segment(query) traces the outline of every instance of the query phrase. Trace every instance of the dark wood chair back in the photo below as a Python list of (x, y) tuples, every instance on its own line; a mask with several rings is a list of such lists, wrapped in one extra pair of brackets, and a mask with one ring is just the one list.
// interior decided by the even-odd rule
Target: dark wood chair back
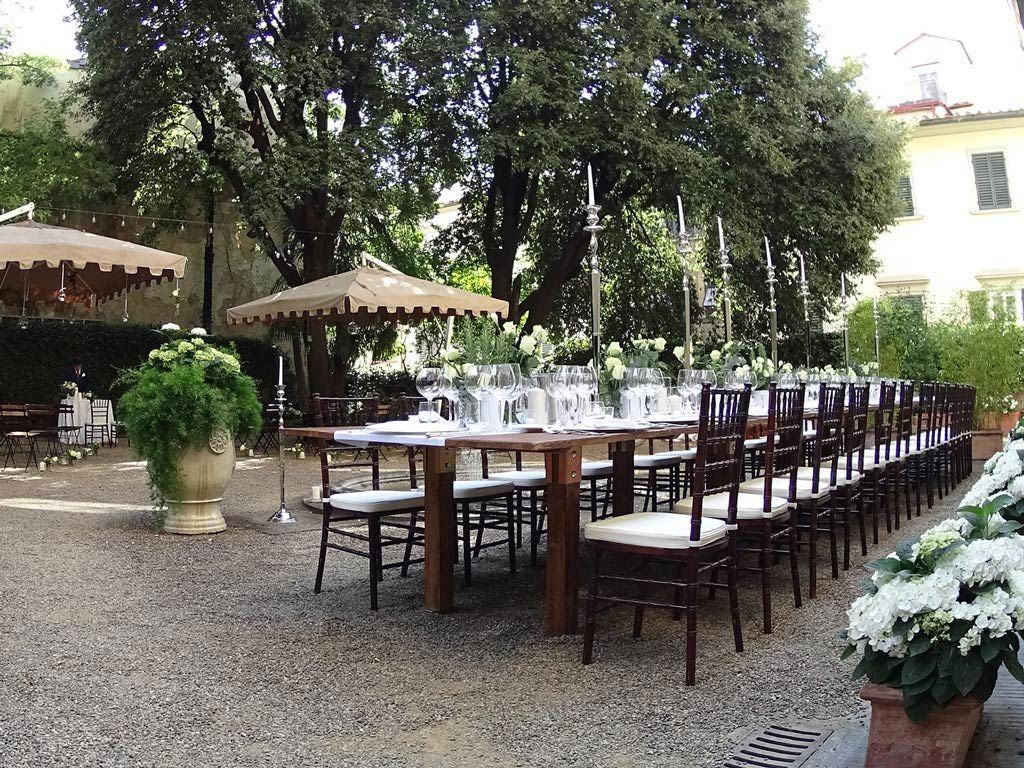
[(935, 417), (936, 397), (936, 386), (934, 382), (921, 382), (919, 389), (916, 425), (916, 433), (913, 447), (920, 451), (929, 448), (933, 445), (932, 434), (932, 427)]
[(764, 457), (765, 466), (764, 497), (766, 505), (770, 505), (770, 498), (783, 490), (790, 501), (795, 501), (797, 474), (803, 448), (803, 427), (805, 386), (802, 382), (798, 388), (779, 388), (774, 382), (769, 385), (767, 433)]
[(738, 494), (743, 470), (745, 438), (750, 396), (750, 384), (741, 389), (712, 389), (710, 384), (703, 384), (700, 396), (700, 416), (694, 465), (693, 499), (691, 510), (691, 541), (699, 541), (701, 534), (701, 518), (704, 497), (719, 493), (730, 493), (726, 524), (734, 525), (736, 521)]
[(838, 457), (841, 449), (842, 437), (843, 415), (846, 388), (846, 384), (831, 385), (821, 381), (819, 385), (818, 412), (812, 459), (812, 493), (820, 491), (822, 467), (827, 464), (829, 468), (825, 483), (826, 487), (835, 485), (838, 471)]
[(913, 382), (900, 382), (898, 386), (898, 398), (895, 413), (894, 431), (895, 435), (895, 458), (906, 456), (909, 452), (913, 428), (913, 415), (914, 405), (913, 400), (915, 388)]
[(378, 402), (376, 398), (346, 398), (322, 397), (318, 394), (314, 394), (312, 400), (313, 415), (316, 426), (321, 427), (334, 427), (363, 426), (368, 423), (376, 423), (378, 416)]
[(894, 415), (894, 405), (896, 389), (896, 384), (883, 381), (880, 386), (879, 393), (879, 403), (875, 413), (874, 438), (874, 459), (876, 464), (889, 460), (893, 435)]
[(853, 471), (862, 472), (863, 466), (867, 432), (869, 403), (869, 386), (850, 385), (848, 392), (847, 405), (843, 428), (843, 453), (846, 465), (845, 476), (847, 480), (851, 480)]

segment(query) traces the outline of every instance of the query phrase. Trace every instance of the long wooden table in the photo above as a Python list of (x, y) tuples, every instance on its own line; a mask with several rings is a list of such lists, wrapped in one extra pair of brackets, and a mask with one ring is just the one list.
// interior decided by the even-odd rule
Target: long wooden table
[[(389, 444), (424, 449), (425, 605), (430, 611), (449, 612), (454, 609), (454, 566), (456, 546), (455, 508), (452, 495), (458, 449), (538, 453), (543, 454), (547, 477), (546, 494), (548, 536), (546, 585), (545, 630), (550, 636), (577, 633), (580, 490), (581, 468), (585, 446), (610, 445), (613, 464), (612, 508), (614, 516), (634, 512), (634, 453), (637, 440), (666, 439), (696, 432), (696, 424), (675, 424), (627, 432), (603, 433), (565, 432), (514, 432), (481, 434), (461, 433), (452, 436), (392, 435), (329, 427), (285, 428), (282, 436), (317, 440), (321, 447), (334, 444), (363, 446)], [(751, 431), (757, 430), (766, 420), (750, 419)]]

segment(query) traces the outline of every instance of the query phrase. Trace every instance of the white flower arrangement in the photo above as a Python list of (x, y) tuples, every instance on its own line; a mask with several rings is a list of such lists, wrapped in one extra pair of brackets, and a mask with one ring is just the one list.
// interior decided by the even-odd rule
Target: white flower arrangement
[(172, 322), (161, 324), (160, 329), (163, 332), (176, 332), (181, 330), (180, 326)]
[(78, 389), (77, 385), (73, 382), (69, 381), (64, 381), (61, 386), (62, 391), (63, 391), (68, 395), (73, 396)]
[(848, 612), (848, 627), (840, 634), (847, 645), (844, 655), (861, 654), (853, 677), (867, 676), (873, 683), (903, 689), (905, 713), (914, 721), (923, 720), (933, 708), (947, 706), (956, 695), (989, 698), (1000, 668), (1005, 665), (1010, 673), (1024, 684), (1024, 671), (1017, 657), (1024, 632), (1024, 538), (1017, 533), (1023, 525), (1012, 517), (1013, 499), (1003, 494), (976, 506), (962, 506), (956, 518), (942, 522), (885, 558), (867, 564), (874, 572), (867, 593), (853, 602)]
[(191, 336), (198, 337), (203, 337), (208, 335), (206, 329), (202, 327), (194, 327), (189, 332)]
[(1000, 494), (1007, 494), (1015, 506), (1024, 506), (1024, 462), (1021, 457), (1024, 453), (1024, 436), (1022, 428), (1024, 419), (1011, 432), (1002, 450), (996, 453), (984, 463), (982, 474), (963, 498), (961, 505), (977, 506)]

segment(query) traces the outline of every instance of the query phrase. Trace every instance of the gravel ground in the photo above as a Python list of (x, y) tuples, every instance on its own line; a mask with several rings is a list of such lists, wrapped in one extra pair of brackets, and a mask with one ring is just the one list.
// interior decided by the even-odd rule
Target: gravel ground
[[(380, 612), (369, 612), (365, 559), (330, 552), (324, 593), (312, 594), (317, 547), (316, 516), (301, 513), (303, 524), (283, 532), (262, 523), (277, 506), (276, 462), (269, 459), (241, 460), (224, 505), (230, 530), (217, 536), (184, 537), (154, 534), (149, 521), (144, 467), (118, 447), (69, 469), (0, 473), (0, 758), (1, 766), (441, 766), (714, 766), (734, 747), (740, 730), (773, 722), (860, 716), (864, 712), (846, 662), (838, 662), (834, 636), (865, 572), (855, 568), (835, 581), (820, 577), (818, 598), (794, 610), (785, 566), (777, 569), (776, 632), (766, 637), (760, 630), (759, 589), (750, 581), (740, 584), (747, 652), (733, 652), (725, 597), (701, 605), (697, 687), (684, 687), (682, 626), (651, 611), (641, 642), (630, 639), (631, 614), (615, 610), (601, 618), (593, 666), (580, 665), (581, 637), (547, 638), (542, 635), (543, 569), (530, 569), (525, 548), (518, 577), (508, 575), (501, 549), (489, 550), (474, 567), (474, 587), (457, 591), (457, 612), (436, 616), (421, 609), (422, 570), (403, 580), (390, 571), (382, 584)], [(316, 479), (316, 462), (288, 460), (289, 508)], [(953, 511), (948, 502), (903, 528), (898, 538), (914, 534)], [(871, 552), (883, 555), (895, 546), (895, 535)]]

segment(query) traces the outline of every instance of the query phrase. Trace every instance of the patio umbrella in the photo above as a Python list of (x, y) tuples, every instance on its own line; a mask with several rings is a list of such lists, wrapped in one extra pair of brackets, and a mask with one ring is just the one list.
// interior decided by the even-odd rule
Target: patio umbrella
[(94, 295), (99, 302), (130, 289), (183, 276), (187, 260), (184, 256), (75, 229), (44, 224), (32, 220), (0, 226), (0, 289), (16, 290), (28, 300), (54, 300), (63, 289), (67, 295), (82, 297)]
[(402, 274), (392, 273), (369, 267), (361, 267), (351, 271), (327, 277), (228, 309), (227, 318), (229, 324), (296, 322), (311, 318), (321, 318), (330, 323), (369, 322), (383, 320), (408, 321), (433, 316), (508, 314), (508, 302)]

